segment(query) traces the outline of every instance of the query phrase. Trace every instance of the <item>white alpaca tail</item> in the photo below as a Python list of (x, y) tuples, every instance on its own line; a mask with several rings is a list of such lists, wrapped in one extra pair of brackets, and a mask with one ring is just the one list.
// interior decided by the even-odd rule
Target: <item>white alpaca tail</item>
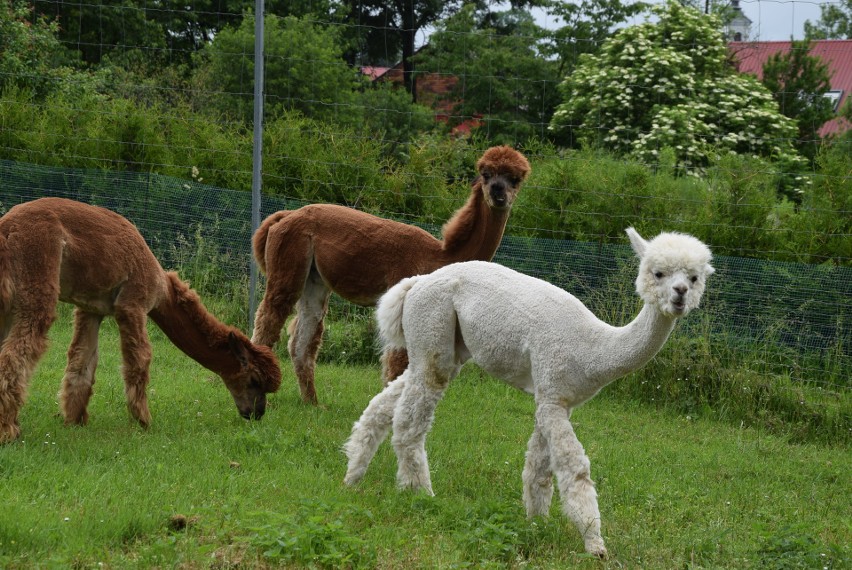
[(382, 342), (385, 349), (391, 348), (400, 349), (406, 348), (406, 342), (402, 325), (403, 312), (405, 299), (409, 291), (415, 284), (419, 278), (418, 276), (403, 279), (384, 294), (377, 303), (376, 317)]

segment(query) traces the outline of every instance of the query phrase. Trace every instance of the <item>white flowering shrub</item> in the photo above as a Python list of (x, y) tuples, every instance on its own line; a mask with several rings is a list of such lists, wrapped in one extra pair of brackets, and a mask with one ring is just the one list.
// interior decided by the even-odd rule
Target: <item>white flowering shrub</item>
[(733, 153), (776, 161), (786, 172), (803, 168), (806, 162), (793, 147), (797, 134), (797, 123), (781, 114), (770, 92), (754, 77), (738, 73), (729, 61), (719, 19), (673, 1), (650, 8), (659, 21), (624, 28), (608, 40), (597, 54), (585, 54), (575, 71), (560, 84), (564, 102), (557, 107), (549, 127), (558, 140), (577, 146), (597, 146), (650, 163), (658, 163), (662, 151), (674, 152), (676, 168), (692, 175), (700, 175), (723, 155)]

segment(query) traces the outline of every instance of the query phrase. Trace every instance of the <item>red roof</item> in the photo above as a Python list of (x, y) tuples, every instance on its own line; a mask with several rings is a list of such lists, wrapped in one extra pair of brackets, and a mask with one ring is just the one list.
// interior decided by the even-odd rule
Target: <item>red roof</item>
[[(831, 91), (840, 91), (840, 99), (835, 109), (840, 110), (852, 91), (852, 40), (816, 40), (811, 42), (810, 54), (823, 60), (829, 68)], [(763, 66), (770, 57), (777, 53), (789, 53), (792, 45), (790, 41), (758, 41), (754, 42), (730, 42), (729, 48), (738, 64), (739, 72), (755, 74), (758, 78), (762, 78)], [(825, 123), (818, 133), (822, 136), (839, 133), (852, 127), (849, 122), (839, 117)]]
[(365, 75), (372, 81), (374, 81), (382, 76), (392, 68), (387, 67), (365, 66), (361, 66), (361, 72)]
[[(451, 114), (455, 106), (455, 102), (450, 100), (446, 97), (457, 83), (458, 79), (455, 75), (435, 73), (424, 73), (417, 76), (417, 98), (418, 102), (432, 108), (435, 112), (435, 119), (445, 123), (449, 122), (453, 118)], [(383, 67), (361, 66), (361, 73), (365, 75), (372, 81), (389, 81), (397, 85), (403, 85), (403, 74), (402, 61), (392, 67)], [(470, 117), (465, 118), (451, 130), (455, 134), (465, 136), (469, 135), (471, 131), (481, 125), (482, 115), (477, 114)]]

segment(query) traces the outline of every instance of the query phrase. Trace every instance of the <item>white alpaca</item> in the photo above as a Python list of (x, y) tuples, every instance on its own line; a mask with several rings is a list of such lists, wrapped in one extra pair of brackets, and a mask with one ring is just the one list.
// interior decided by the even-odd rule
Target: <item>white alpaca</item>
[(577, 525), (588, 552), (605, 558), (596, 491), (590, 476), (590, 463), (569, 422), (571, 410), (593, 397), (607, 384), (643, 366), (662, 348), (677, 320), (699, 305), (707, 277), (713, 273), (710, 250), (694, 236), (666, 232), (647, 242), (631, 227), (626, 230), (640, 263), (636, 287), (645, 304), (638, 316), (627, 326), (615, 327), (601, 321), (574, 296), (548, 283), (492, 263), (477, 261), (452, 264), (427, 275), (404, 279), (379, 299), (377, 319), (386, 350), (407, 348), (410, 364), (406, 371), (370, 401), (343, 448), (349, 460), (345, 483), (352, 486), (361, 480), (376, 450), (393, 427), (392, 441), (398, 460), (397, 484), (402, 488), (422, 489), (433, 495), (424, 442), (433, 420), (435, 408), (447, 386), (467, 360), (473, 360), (488, 373), (536, 397), (535, 428), (528, 445), (523, 476), (523, 498), (528, 516), (547, 515), (552, 497), (555, 472), (565, 515)]

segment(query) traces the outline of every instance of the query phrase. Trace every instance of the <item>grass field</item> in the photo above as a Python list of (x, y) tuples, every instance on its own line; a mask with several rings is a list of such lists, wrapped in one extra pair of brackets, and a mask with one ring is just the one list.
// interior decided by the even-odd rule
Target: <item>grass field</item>
[(115, 324), (106, 321), (101, 334), (101, 358), (88, 427), (63, 427), (56, 398), (70, 334), (70, 312), (66, 309), (52, 332), (52, 347), (35, 374), (21, 418), (22, 439), (0, 448), (0, 568), (253, 568), (257, 567), (500, 568), (849, 568), (852, 564), (852, 456), (848, 448), (797, 445), (755, 430), (647, 409), (605, 393), (574, 413), (573, 424), (591, 459), (610, 560), (598, 561), (584, 556), (578, 532), (559, 513), (556, 500), (549, 519), (525, 520), (520, 481), (526, 443), (532, 429), (533, 400), (468, 368), (446, 393), (427, 443), (436, 498), (395, 490), (395, 459), (388, 443), (382, 446), (361, 485), (353, 490), (342, 485), (346, 461), (339, 448), (380, 383), (377, 368), (321, 366), (317, 375), (321, 409), (300, 404), (289, 360), (281, 362), (285, 375), (281, 391), (271, 397), (267, 414), (261, 422), (243, 422), (220, 380), (177, 351), (155, 327), (150, 329), (155, 351), (150, 396), (154, 425), (145, 433), (131, 422), (125, 407)]

